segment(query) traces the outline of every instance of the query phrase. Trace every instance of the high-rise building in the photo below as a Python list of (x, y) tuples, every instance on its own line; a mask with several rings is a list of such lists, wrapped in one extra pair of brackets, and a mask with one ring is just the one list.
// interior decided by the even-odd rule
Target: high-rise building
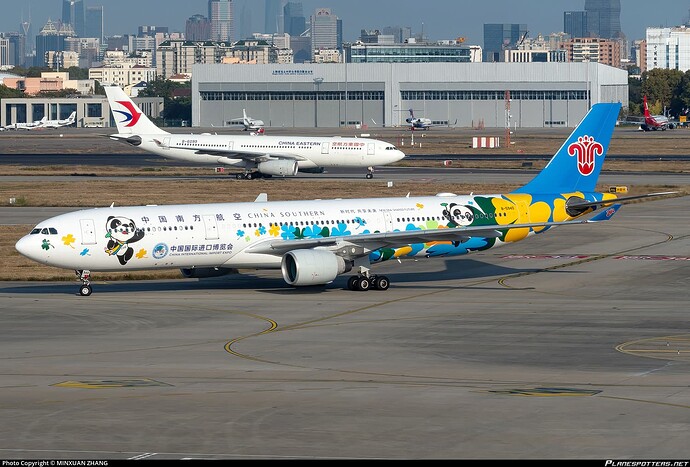
[(86, 6), (84, 37), (98, 38), (102, 44), (104, 35), (104, 13), (103, 6)]
[(679, 70), (684, 73), (690, 70), (690, 56), (683, 51), (690, 50), (690, 29), (684, 26), (667, 28), (657, 27), (648, 27), (646, 30), (646, 69), (651, 70), (657, 68)]
[(311, 16), (311, 48), (313, 57), (316, 51), (323, 50), (330, 50), (339, 49), (342, 45), (338, 39), (342, 34), (342, 23), (334, 13), (333, 15), (329, 8), (321, 8), (316, 10), (313, 16)]
[(288, 2), (283, 9), (284, 32), (290, 34), (290, 36), (298, 36), (305, 32), (307, 28), (306, 23), (306, 19), (303, 13), (302, 2)]
[(270, 34), (277, 33), (282, 33), (283, 25), (283, 0), (265, 0), (265, 12), (264, 33)]
[(65, 38), (74, 36), (74, 31), (69, 23), (63, 25), (59, 28), (49, 19), (47, 23), (36, 37), (36, 53), (34, 61), (34, 66), (46, 66), (47, 52), (61, 52), (65, 50)]
[(85, 27), (85, 12), (83, 0), (63, 0), (62, 9), (62, 24), (70, 24), (75, 33), (79, 37), (84, 37)]
[(526, 24), (484, 24), (484, 38), (483, 61), (488, 62), (499, 62), (504, 61), (505, 54), (505, 50), (515, 47), (519, 42), (528, 32)]
[(604, 39), (617, 39), (621, 37), (621, 25), (620, 21), (621, 5), (621, 0), (585, 0), (585, 5), (584, 9), (587, 14), (587, 24), (589, 37), (596, 37)]
[(405, 43), (409, 38), (413, 37), (412, 32), (410, 27), (389, 26), (383, 28), (382, 33), (384, 35), (393, 35), (394, 41), (396, 43)]
[(232, 0), (209, 0), (208, 5), (209, 12), (208, 17), (211, 24), (211, 40), (216, 41), (230, 42), (234, 41), (234, 36), (233, 5)]
[(583, 11), (566, 11), (564, 14), (564, 32), (570, 35), (571, 38), (578, 38), (587, 37), (588, 32), (587, 23), (587, 12)]
[(187, 19), (185, 31), (185, 38), (190, 41), (209, 41), (211, 38), (211, 23), (204, 15), (196, 14)]
[(252, 9), (255, 7), (247, 2), (244, 2), (240, 13), (239, 30), (239, 39), (244, 39), (252, 36)]

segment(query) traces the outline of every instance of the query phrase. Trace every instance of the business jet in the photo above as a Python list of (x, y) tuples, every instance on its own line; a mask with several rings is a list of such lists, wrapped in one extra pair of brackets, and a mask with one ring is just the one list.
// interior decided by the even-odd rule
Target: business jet
[(271, 176), (295, 176), (298, 171), (319, 173), (330, 167), (367, 168), (366, 178), (373, 178), (374, 166), (387, 165), (401, 160), (405, 155), (390, 143), (374, 139), (345, 137), (262, 136), (240, 135), (236, 136), (211, 134), (171, 134), (155, 126), (127, 95), (118, 86), (109, 86), (105, 91), (118, 128), (118, 134), (108, 135), (112, 139), (121, 141), (167, 158), (206, 164), (225, 165), (244, 169), (244, 173), (237, 173), (237, 179), (252, 179)]
[(4, 126), (6, 130), (32, 130), (42, 128), (42, 126), (47, 120), (47, 116), (45, 116), (40, 120), (31, 122), (23, 123), (20, 122)]
[(647, 95), (643, 96), (644, 117), (645, 121), (641, 128), (645, 131), (653, 131), (660, 130), (664, 131), (667, 129), (674, 129), (675, 125), (673, 122), (669, 121), (668, 117), (661, 115), (651, 115), (651, 114), (648, 108), (647, 99)]
[(426, 130), (432, 127), (437, 126), (448, 126), (444, 124), (434, 124), (431, 119), (424, 117), (415, 117), (413, 108), (409, 110), (410, 117), (406, 118), (406, 122), (410, 124), (410, 130)]
[(255, 119), (248, 117), (246, 113), (246, 109), (243, 109), (243, 117), (230, 120), (229, 123), (234, 124), (239, 124), (243, 125), (244, 131), (250, 131), (255, 132), (262, 135), (265, 131), (265, 123), (261, 120)]
[(595, 187), (622, 104), (595, 104), (545, 168), (524, 186), (508, 194), (480, 195), (459, 195), (444, 193), (435, 196), (323, 200), (269, 201), (260, 195), (255, 202), (95, 208), (67, 213), (42, 221), (16, 243), (17, 252), (44, 265), (75, 270), (81, 284), (79, 293), (84, 296), (92, 294), (91, 271), (121, 271), (172, 268), (179, 268), (185, 277), (220, 276), (241, 269), (280, 269), (284, 281), (291, 286), (309, 286), (330, 284), (339, 275), (354, 271), (346, 284), (350, 290), (386, 290), (390, 285), (389, 277), (372, 273), (372, 266), (388, 260), (446, 257), (487, 250), (548, 232), (553, 227), (582, 225), (608, 220), (625, 202), (672, 193), (658, 193), (618, 198), (616, 194), (596, 192)]
[(66, 119), (48, 120), (42, 122), (41, 127), (48, 129), (55, 129), (63, 127), (70, 126), (74, 124), (76, 120), (76, 111), (73, 111)]

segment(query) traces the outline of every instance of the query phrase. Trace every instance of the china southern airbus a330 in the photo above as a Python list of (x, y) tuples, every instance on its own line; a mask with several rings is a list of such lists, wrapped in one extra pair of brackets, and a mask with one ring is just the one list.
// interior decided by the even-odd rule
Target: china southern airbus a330
[[(218, 276), (239, 269), (281, 269), (284, 280), (293, 287), (328, 284), (341, 274), (354, 271), (347, 283), (351, 290), (386, 290), (390, 283), (387, 276), (372, 274), (371, 266), (390, 259), (446, 257), (481, 251), (522, 240), (535, 234), (543, 234), (553, 227), (602, 221), (611, 217), (624, 201), (657, 195), (662, 193), (617, 198), (615, 194), (595, 192), (595, 187), (621, 106), (617, 104), (595, 104), (545, 168), (528, 184), (507, 194), (461, 196), (450, 194), (416, 197), (289, 201), (182, 205), (115, 207), (82, 210), (53, 217), (40, 223), (16, 243), (16, 248), (22, 255), (46, 265), (74, 269), (82, 282), (81, 295), (91, 295), (90, 276), (91, 271), (121, 271), (166, 268), (180, 268), (186, 277)], [(605, 208), (594, 217), (587, 216), (600, 208)]]
[(390, 143), (374, 139), (347, 137), (320, 137), (249, 135), (187, 134), (171, 134), (159, 128), (148, 119), (122, 89), (116, 86), (109, 86), (105, 90), (119, 132), (108, 137), (125, 142), (163, 157), (205, 164), (225, 165), (244, 169), (244, 173), (239, 173), (236, 178), (253, 179), (269, 176), (295, 176), (298, 171), (319, 173), (330, 167), (367, 168), (366, 178), (373, 178), (374, 167), (391, 164), (402, 159), (406, 156)]

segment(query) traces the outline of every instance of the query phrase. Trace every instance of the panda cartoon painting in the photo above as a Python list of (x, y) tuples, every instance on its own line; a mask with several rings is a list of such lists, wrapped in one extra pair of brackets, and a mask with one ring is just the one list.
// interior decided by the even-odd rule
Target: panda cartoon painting
[(145, 236), (143, 230), (137, 229), (134, 221), (128, 218), (124, 217), (109, 216), (106, 222), (106, 238), (109, 238), (105, 251), (109, 256), (116, 255), (121, 265), (126, 265), (128, 261), (132, 258), (134, 251), (129, 245), (139, 240)]

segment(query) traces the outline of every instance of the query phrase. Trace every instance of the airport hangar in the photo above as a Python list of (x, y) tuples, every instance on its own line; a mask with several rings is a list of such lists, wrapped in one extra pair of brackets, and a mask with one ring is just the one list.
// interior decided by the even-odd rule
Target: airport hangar
[[(267, 127), (393, 127), (406, 125), (409, 109), (413, 109), (416, 117), (427, 117), (437, 124), (462, 127), (505, 128), (507, 123), (514, 128), (575, 127), (593, 104), (601, 102), (621, 102), (626, 109), (628, 105), (628, 71), (593, 62), (578, 63), (358, 63), (235, 65), (223, 64), (199, 64), (192, 67), (192, 127), (230, 126), (230, 120), (241, 117), (244, 108), (250, 117), (263, 120)], [(506, 91), (510, 92), (510, 119), (506, 111)]]

